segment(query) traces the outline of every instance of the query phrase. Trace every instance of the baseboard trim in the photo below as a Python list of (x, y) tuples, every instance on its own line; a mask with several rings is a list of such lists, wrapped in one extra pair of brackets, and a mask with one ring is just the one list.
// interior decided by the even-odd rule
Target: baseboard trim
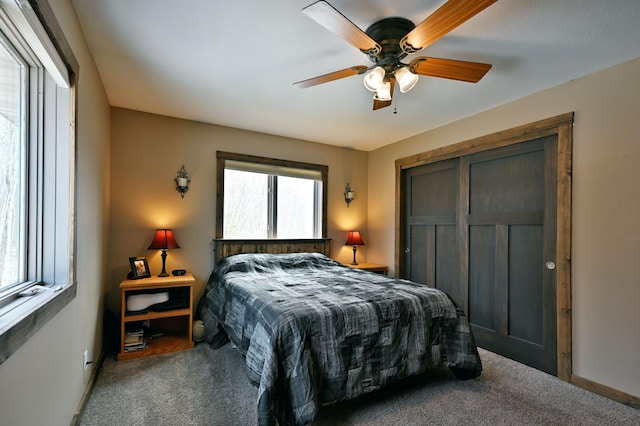
[(97, 380), (98, 374), (102, 367), (104, 360), (104, 352), (102, 352), (94, 366), (91, 376), (86, 386), (82, 396), (75, 413), (71, 421), (70, 426), (78, 426), (81, 417)]
[(615, 389), (572, 374), (571, 377), (571, 383), (577, 386), (629, 406), (636, 409), (640, 410), (640, 398)]

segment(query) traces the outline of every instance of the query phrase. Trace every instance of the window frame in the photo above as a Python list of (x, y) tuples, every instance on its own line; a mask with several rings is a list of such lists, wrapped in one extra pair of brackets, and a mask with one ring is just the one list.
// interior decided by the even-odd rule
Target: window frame
[[(75, 151), (77, 111), (77, 83), (79, 66), (47, 0), (0, 0), (1, 27), (7, 40), (29, 64), (26, 73), (28, 77), (28, 122), (25, 129), (28, 134), (27, 187), (27, 255), (25, 281), (5, 288), (0, 293), (0, 365), (76, 296), (76, 246), (75, 223), (76, 199), (75, 195), (76, 167)], [(19, 292), (38, 289), (36, 294), (20, 298)]]
[[(217, 163), (216, 226), (215, 239), (224, 239), (224, 174), (226, 167), (226, 161), (234, 161), (247, 163), (262, 164), (270, 166), (289, 168), (319, 172), (321, 174), (322, 188), (322, 199), (318, 200), (319, 198), (316, 190), (314, 190), (314, 199), (320, 202), (322, 211), (321, 228), (321, 235), (316, 239), (327, 238), (327, 218), (328, 166), (316, 164), (271, 158), (233, 153), (221, 151), (216, 151)], [(282, 239), (270, 237), (266, 239), (277, 241)], [(270, 230), (268, 235), (272, 236), (272, 230)], [(305, 240), (310, 240), (307, 238), (301, 238)]]

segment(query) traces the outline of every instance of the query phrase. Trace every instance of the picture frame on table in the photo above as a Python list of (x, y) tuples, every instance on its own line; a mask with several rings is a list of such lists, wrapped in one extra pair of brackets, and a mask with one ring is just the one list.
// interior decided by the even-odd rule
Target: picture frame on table
[(131, 266), (131, 271), (129, 275), (129, 279), (136, 279), (147, 278), (151, 277), (150, 270), (147, 261), (145, 257), (129, 257), (129, 261)]

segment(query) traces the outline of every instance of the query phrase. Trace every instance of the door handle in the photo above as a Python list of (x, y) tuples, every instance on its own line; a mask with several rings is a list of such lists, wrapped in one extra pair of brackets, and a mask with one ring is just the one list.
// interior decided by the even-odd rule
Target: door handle
[(555, 262), (551, 261), (547, 261), (545, 265), (548, 270), (555, 270), (556, 266)]
[(404, 252), (408, 254), (410, 251), (411, 250), (407, 247), (408, 248), (405, 248)]

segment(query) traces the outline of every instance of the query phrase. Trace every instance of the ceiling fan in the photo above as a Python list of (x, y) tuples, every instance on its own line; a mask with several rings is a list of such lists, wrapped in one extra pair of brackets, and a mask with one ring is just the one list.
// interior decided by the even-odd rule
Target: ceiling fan
[(364, 74), (364, 86), (374, 93), (373, 111), (391, 105), (394, 88), (397, 83), (401, 92), (408, 92), (416, 83), (419, 75), (444, 78), (476, 83), (491, 69), (491, 64), (427, 57), (416, 57), (407, 64), (400, 61), (409, 54), (418, 53), (498, 0), (449, 0), (417, 26), (407, 19), (399, 17), (384, 18), (374, 23), (363, 31), (326, 1), (318, 1), (304, 8), (303, 13), (363, 52), (375, 64), (371, 66), (358, 65), (294, 83), (297, 87), (305, 88), (355, 75)]

